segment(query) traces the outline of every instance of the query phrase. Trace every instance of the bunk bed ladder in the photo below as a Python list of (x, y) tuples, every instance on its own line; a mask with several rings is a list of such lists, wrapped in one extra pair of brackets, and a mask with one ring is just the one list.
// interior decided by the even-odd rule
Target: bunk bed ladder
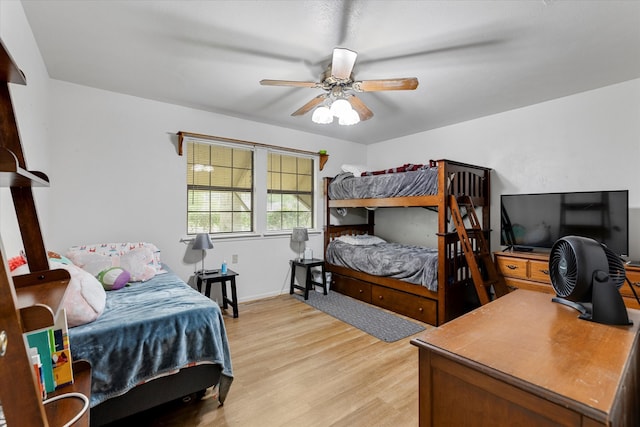
[[(497, 271), (482, 228), (478, 220), (472, 200), (469, 196), (463, 195), (461, 196), (450, 196), (450, 206), (453, 220), (476, 290), (480, 302), (483, 306), (491, 300), (490, 294), (492, 286), (497, 298), (510, 292), (503, 277)], [(461, 212), (461, 207), (465, 207), (465, 213), (471, 227), (467, 229), (464, 223), (464, 218)]]

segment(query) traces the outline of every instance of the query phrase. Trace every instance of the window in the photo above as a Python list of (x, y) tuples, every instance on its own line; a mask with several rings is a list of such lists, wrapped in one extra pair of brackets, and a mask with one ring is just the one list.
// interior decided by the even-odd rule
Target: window
[(313, 159), (299, 156), (269, 152), (268, 156), (267, 181), (267, 230), (274, 230), (291, 229), (295, 227), (302, 227), (311, 228), (313, 223), (314, 181), (313, 170)]
[(227, 146), (193, 142), (187, 142), (187, 193), (188, 197), (187, 212), (187, 234), (204, 233), (222, 233), (245, 232), (253, 231), (253, 154), (252, 150), (241, 147), (236, 148)]
[(275, 150), (273, 146), (255, 145), (222, 141), (218, 143), (216, 138), (211, 137), (212, 142), (190, 138), (185, 140), (187, 161), (187, 234), (206, 233), (221, 235), (274, 232), (300, 227), (313, 228), (315, 221), (315, 191), (316, 179), (313, 153), (279, 150)]

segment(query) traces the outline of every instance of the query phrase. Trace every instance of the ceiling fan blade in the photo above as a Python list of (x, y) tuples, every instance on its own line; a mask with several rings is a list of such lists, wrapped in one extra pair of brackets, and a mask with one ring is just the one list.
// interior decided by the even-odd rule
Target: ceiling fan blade
[(364, 102), (357, 97), (353, 95), (346, 96), (346, 98), (351, 105), (354, 110), (359, 114), (361, 122), (370, 119), (374, 115), (372, 111), (364, 104)]
[(318, 82), (313, 82), (296, 81), (280, 80), (274, 80), (264, 79), (260, 81), (260, 85), (281, 86), (307, 87), (311, 88), (320, 87)]
[(318, 105), (322, 103), (327, 97), (329, 95), (325, 94), (321, 94), (308, 102), (293, 113), (290, 115), (294, 116), (298, 116), (303, 115), (310, 111)]
[(352, 86), (355, 91), (360, 92), (389, 91), (387, 90), (415, 90), (418, 86), (418, 79), (414, 77), (412, 78), (384, 79), (382, 80), (369, 80), (354, 82)]
[(344, 80), (349, 79), (357, 57), (357, 53), (348, 49), (342, 48), (334, 48), (331, 69), (331, 76), (337, 79)]

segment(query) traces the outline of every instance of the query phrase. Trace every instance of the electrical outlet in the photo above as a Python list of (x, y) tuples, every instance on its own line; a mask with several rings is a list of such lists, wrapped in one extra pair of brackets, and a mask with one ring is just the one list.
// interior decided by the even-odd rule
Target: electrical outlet
[(233, 254), (232, 257), (232, 263), (234, 264), (238, 263), (238, 256), (237, 254)]

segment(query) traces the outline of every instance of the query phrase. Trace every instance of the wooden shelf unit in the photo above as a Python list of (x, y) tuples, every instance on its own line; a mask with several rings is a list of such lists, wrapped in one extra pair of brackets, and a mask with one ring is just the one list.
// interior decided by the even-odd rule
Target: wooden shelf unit
[[(549, 274), (549, 253), (543, 252), (535, 252), (504, 251), (500, 252), (494, 252), (494, 258), (498, 269), (505, 279), (507, 285), (513, 288), (532, 290), (551, 294), (555, 294)], [(629, 285), (625, 283), (619, 289), (625, 304), (629, 308), (640, 309), (640, 305), (636, 299)], [(625, 265), (626, 273), (627, 277), (640, 297), (640, 267)]]
[[(79, 399), (62, 399), (45, 407), (42, 402), (39, 386), (23, 337), (25, 332), (52, 326), (70, 279), (69, 273), (65, 270), (50, 270), (35, 206), (32, 187), (46, 187), (50, 182), (44, 173), (29, 171), (26, 166), (9, 90), (9, 83), (26, 84), (26, 80), (0, 40), (0, 79), (7, 84), (0, 84), (0, 186), (10, 188), (24, 249), (32, 273), (13, 277), (8, 270), (7, 257), (0, 239), (0, 256), (2, 260), (0, 267), (0, 332), (5, 339), (0, 354), (0, 400), (8, 426), (24, 426), (42, 427), (62, 425), (71, 419), (82, 406)], [(73, 363), (74, 371), (74, 383), (58, 390), (54, 393), (79, 392), (90, 398), (91, 378), (90, 367), (84, 360)], [(89, 416), (88, 412), (74, 426), (89, 426)]]

